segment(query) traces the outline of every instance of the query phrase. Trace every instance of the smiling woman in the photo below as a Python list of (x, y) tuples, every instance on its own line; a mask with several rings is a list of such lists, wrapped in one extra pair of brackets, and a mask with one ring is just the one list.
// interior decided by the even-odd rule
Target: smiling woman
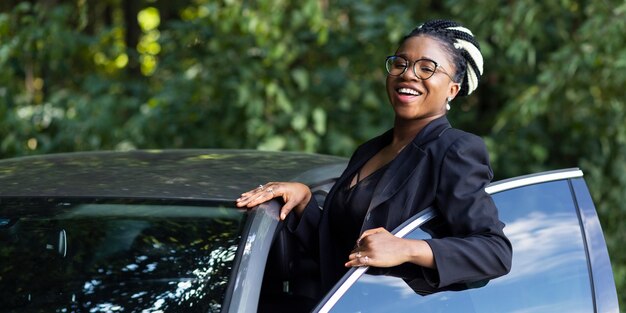
[[(373, 270), (403, 278), (413, 288), (433, 292), (486, 280), (506, 274), (511, 266), (511, 244), (503, 232), (504, 224), (499, 220), (497, 208), (485, 190), (493, 176), (484, 142), (477, 136), (452, 128), (446, 117), (450, 101), (456, 97), (469, 95), (477, 86), (483, 62), (477, 42), (469, 30), (452, 21), (435, 20), (427, 22), (416, 28), (403, 38), (394, 55), (387, 57), (385, 63), (388, 74), (386, 82), (389, 100), (395, 114), (394, 128), (362, 145), (354, 153), (345, 171), (333, 186), (323, 204), (323, 211), (307, 186), (296, 182), (271, 182), (244, 193), (238, 200), (239, 207), (253, 207), (272, 198), (281, 198), (285, 202), (280, 215), (305, 249), (318, 260), (321, 279), (321, 294), (329, 290), (350, 267), (372, 266)], [(438, 214), (435, 221), (426, 226), (433, 237), (429, 239), (405, 239), (394, 236), (389, 232), (408, 219), (423, 211), (432, 206)]]
[[(458, 93), (460, 89), (460, 84), (456, 82), (445, 72), (444, 68), (456, 69), (453, 65), (440, 42), (430, 37), (424, 36), (417, 36), (406, 39), (404, 43), (398, 50), (395, 55), (387, 58), (395, 61), (393, 66), (387, 66), (388, 73), (387, 80), (387, 91), (389, 99), (396, 114), (396, 123), (401, 122), (397, 119), (415, 120), (420, 119), (426, 121), (443, 116), (449, 103)], [(412, 64), (412, 70), (407, 71), (410, 65), (409, 59), (415, 60)]]

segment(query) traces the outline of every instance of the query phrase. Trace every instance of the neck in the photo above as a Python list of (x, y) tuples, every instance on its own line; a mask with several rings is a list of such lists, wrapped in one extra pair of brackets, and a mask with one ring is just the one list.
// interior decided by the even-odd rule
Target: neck
[(394, 124), (393, 140), (392, 141), (391, 146), (401, 149), (414, 139), (417, 134), (427, 125), (432, 121), (438, 118), (444, 116), (442, 115), (431, 116), (426, 118), (415, 120), (404, 120), (396, 118)]

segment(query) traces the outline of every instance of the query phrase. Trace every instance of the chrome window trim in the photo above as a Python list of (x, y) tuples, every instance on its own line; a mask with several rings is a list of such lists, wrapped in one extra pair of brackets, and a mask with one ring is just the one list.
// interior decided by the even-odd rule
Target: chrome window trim
[(322, 313), (326, 313), (330, 311), (335, 305), (339, 300), (356, 281), (366, 272), (369, 267), (367, 266), (365, 267), (360, 267), (353, 271), (347, 278), (344, 283), (340, 285), (336, 292), (334, 292), (330, 298), (329, 298), (318, 312)]
[(521, 176), (496, 182), (489, 185), (485, 190), (488, 194), (492, 194), (503, 191), (521, 187), (541, 183), (553, 181), (583, 177), (583, 172), (577, 168), (569, 169), (545, 172), (536, 174)]
[[(321, 308), (314, 310), (314, 312), (319, 312), (324, 313), (329, 312), (353, 284), (366, 272), (369, 267), (365, 266), (351, 269), (349, 275), (335, 290), (329, 293), (330, 297), (319, 303), (324, 303)], [(396, 236), (402, 238), (409, 234), (414, 229), (418, 227), (433, 218), (436, 214), (433, 208), (429, 207), (424, 210), (413, 218), (408, 220), (396, 228), (392, 233)]]

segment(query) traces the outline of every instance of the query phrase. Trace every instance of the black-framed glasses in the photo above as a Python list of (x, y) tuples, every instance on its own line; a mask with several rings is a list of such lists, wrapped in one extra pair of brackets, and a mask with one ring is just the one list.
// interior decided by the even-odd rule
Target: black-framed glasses
[[(437, 70), (437, 68), (440, 68), (442, 72), (448, 76), (453, 82), (454, 80), (438, 63), (432, 60), (428, 59), (418, 59), (413, 62), (413, 66), (412, 68), (414, 73), (418, 78), (422, 80), (426, 80), (432, 77)], [(387, 71), (389, 75), (395, 76), (399, 76), (403, 75), (410, 66), (411, 62), (404, 57), (396, 55), (387, 56), (385, 65)]]

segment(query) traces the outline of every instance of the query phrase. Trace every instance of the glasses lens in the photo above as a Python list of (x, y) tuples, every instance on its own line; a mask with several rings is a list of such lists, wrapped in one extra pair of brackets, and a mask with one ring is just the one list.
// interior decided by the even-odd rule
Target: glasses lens
[(391, 56), (386, 59), (386, 68), (389, 74), (395, 76), (397, 76), (402, 75), (408, 66), (409, 62), (405, 59), (401, 57), (397, 56)]
[[(436, 72), (437, 65), (434, 61), (426, 59), (421, 59), (416, 61), (413, 65), (414, 72), (416, 76), (423, 80), (429, 79)], [(399, 76), (403, 74), (409, 66), (410, 62), (403, 57), (399, 56), (391, 56), (386, 58), (386, 68), (388, 73), (393, 76)]]
[(419, 60), (415, 62), (414, 67), (415, 74), (423, 80), (425, 80), (431, 77), (435, 73), (437, 65), (434, 61), (428, 60), (426, 60), (422, 59), (424, 60)]

